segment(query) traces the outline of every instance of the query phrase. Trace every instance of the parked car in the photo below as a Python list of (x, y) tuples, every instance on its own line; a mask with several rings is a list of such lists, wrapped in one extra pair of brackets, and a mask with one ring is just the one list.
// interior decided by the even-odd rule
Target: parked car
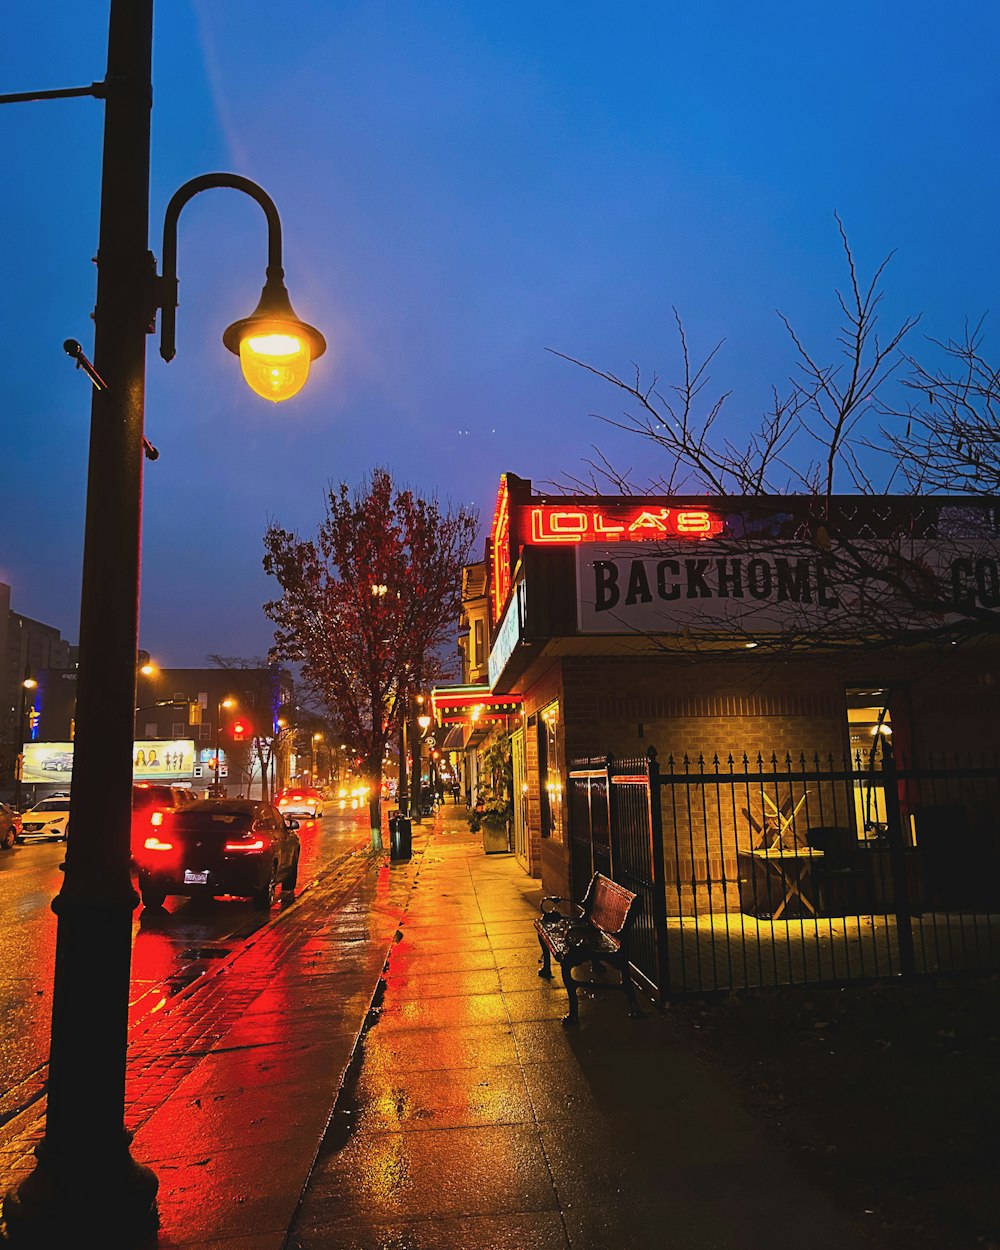
[(144, 907), (159, 908), (168, 895), (194, 896), (198, 895), (250, 897), (258, 910), (270, 909), (278, 883), (284, 895), (294, 891), (297, 881), (300, 847), (296, 820), (287, 821), (272, 804), (246, 799), (201, 799), (165, 813), (162, 821), (137, 851), (138, 881)]
[(20, 843), (36, 839), (58, 840), (65, 841), (68, 833), (70, 813), (70, 800), (68, 795), (51, 795), (38, 802), (21, 816), (21, 828), (15, 839)]
[(190, 790), (165, 783), (133, 783), (132, 792), (131, 848), (133, 863), (136, 859), (137, 852), (148, 836), (159, 828), (166, 814), (187, 806), (195, 800)]
[(0, 803), (0, 849), (8, 850), (13, 848), (20, 832), (21, 816), (15, 809), (5, 803)]
[(282, 814), (286, 815), (305, 816), (312, 819), (322, 818), (324, 811), (324, 798), (318, 789), (306, 787), (297, 787), (284, 790), (278, 796), (277, 805)]

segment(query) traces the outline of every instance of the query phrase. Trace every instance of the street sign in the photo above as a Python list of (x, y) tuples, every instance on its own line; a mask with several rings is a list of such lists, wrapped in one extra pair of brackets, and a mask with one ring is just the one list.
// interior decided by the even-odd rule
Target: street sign
[(201, 778), (203, 775), (203, 767), (200, 765), (193, 765), (193, 776), (196, 778)]
[(224, 764), (219, 766), (219, 774), (220, 778), (228, 777), (228, 766)]

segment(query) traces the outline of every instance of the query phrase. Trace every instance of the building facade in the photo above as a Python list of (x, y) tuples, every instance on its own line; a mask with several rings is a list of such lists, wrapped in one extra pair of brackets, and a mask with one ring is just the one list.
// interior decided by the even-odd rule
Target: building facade
[[(597, 861), (574, 865), (586, 844), (568, 798), (585, 773), (599, 774), (606, 757), (629, 762), (628, 777), (654, 749), (660, 770), (734, 769), (744, 780), (741, 802), (731, 794), (723, 821), (719, 794), (697, 793), (701, 814), (687, 816), (683, 837), (662, 817), (665, 879), (679, 883), (667, 902), (673, 913), (708, 907), (739, 912), (740, 855), (762, 850), (754, 826), (770, 830), (762, 768), (818, 761), (866, 765), (877, 740), (905, 764), (995, 749), (998, 744), (1000, 661), (997, 501), (840, 497), (825, 504), (813, 499), (607, 498), (536, 495), (528, 481), (506, 473), (501, 482), (487, 553), (490, 618), (489, 694), (519, 707), (510, 734), (519, 789), (514, 806), (523, 863), (550, 894), (572, 895)], [(858, 841), (885, 822), (885, 786), (870, 778), (866, 788), (848, 778), (832, 820), (833, 790), (815, 780), (783, 834), (792, 851), (805, 848), (806, 824), (847, 827)], [(914, 783), (897, 794), (907, 843), (913, 847), (939, 807)], [(986, 837), (990, 803), (967, 804), (964, 819)], [(778, 805), (791, 801), (771, 787)]]
[[(26, 678), (37, 681), (44, 670), (75, 676), (77, 649), (61, 637), (60, 630), (11, 610), (11, 587), (0, 581), (0, 657), (3, 665), (0, 675), (0, 741), (3, 745), (4, 772), (7, 781), (13, 781), (12, 766), (24, 738), (37, 735), (37, 691), (33, 689), (24, 693), (23, 683)], [(24, 713), (24, 726), (17, 723), (23, 707)]]

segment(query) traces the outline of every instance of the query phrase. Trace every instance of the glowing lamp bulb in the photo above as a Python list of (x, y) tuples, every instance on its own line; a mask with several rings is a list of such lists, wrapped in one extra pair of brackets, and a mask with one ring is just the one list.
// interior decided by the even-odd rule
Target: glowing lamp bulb
[(262, 332), (258, 327), (240, 339), (239, 352), (243, 374), (248, 384), (256, 393), (273, 402), (280, 402), (293, 396), (303, 387), (308, 377), (311, 359), (310, 345), (306, 339), (276, 327)]

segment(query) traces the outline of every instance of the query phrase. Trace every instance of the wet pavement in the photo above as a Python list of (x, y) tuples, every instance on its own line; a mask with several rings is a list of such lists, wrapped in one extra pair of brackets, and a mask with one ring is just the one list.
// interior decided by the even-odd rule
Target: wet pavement
[(559, 980), (538, 979), (538, 946), (532, 926), (541, 890), (508, 855), (484, 855), (479, 842), (448, 807), (437, 819), (442, 833), (427, 845), (388, 964), (382, 1005), (365, 1034), (288, 1239), (288, 1250), (515, 1250), (592, 1250), (610, 1245), (626, 1250), (799, 1249), (806, 1239), (813, 1248), (848, 1250), (858, 1243), (826, 1197), (797, 1172), (739, 1105), (737, 1093), (684, 1049), (666, 1012), (631, 1021), (621, 992), (581, 993), (581, 1027), (568, 1031), (561, 1026), (567, 998)]
[[(541, 891), (510, 855), (488, 855), (451, 805), (414, 830), (414, 857), (405, 863), (358, 853), (316, 883), (239, 951), (146, 1018), (130, 1040), (126, 1123), (136, 1131), (133, 1154), (159, 1174), (161, 1230), (151, 1246), (209, 1250), (399, 1250), (630, 1247), (797, 1250), (805, 1238), (817, 1250), (849, 1250), (856, 1244), (841, 1218), (739, 1106), (738, 1093), (686, 1051), (672, 1032), (668, 1011), (630, 1021), (622, 994), (581, 995), (580, 1029), (564, 1031), (565, 990), (537, 978), (537, 944), (531, 925)], [(5, 1191), (31, 1169), (30, 1151), (43, 1129), (43, 1097), (0, 1128), (0, 1183)]]

